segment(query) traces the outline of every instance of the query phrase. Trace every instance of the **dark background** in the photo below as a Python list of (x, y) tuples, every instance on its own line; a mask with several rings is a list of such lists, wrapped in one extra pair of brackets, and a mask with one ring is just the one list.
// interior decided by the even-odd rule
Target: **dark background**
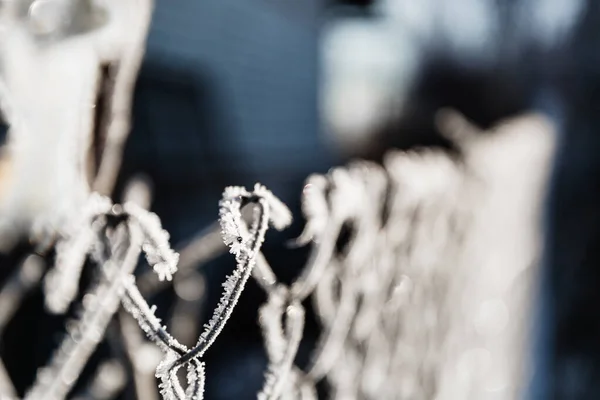
[[(129, 177), (141, 172), (151, 177), (154, 189), (152, 209), (159, 215), (175, 244), (184, 242), (217, 218), (217, 204), (224, 186), (264, 183), (299, 215), (299, 196), (306, 176), (345, 161), (323, 138), (318, 111), (318, 44), (321, 24), (336, 2), (312, 0), (158, 0), (148, 41), (147, 52), (135, 92), (133, 130), (127, 146), (116, 197)], [(559, 124), (560, 144), (547, 211), (547, 243), (534, 349), (537, 365), (531, 399), (600, 399), (600, 246), (600, 141), (598, 134), (600, 112), (600, 3), (589, 0), (585, 16), (574, 29), (572, 39), (546, 52), (526, 45), (499, 65), (473, 70), (441, 54), (422, 66), (411, 96), (416, 111), (391, 122), (375, 142), (360, 155), (376, 159), (390, 146), (409, 147), (422, 144), (448, 146), (433, 128), (433, 113), (441, 106), (453, 106), (484, 127), (528, 109), (538, 109), (550, 115)], [(258, 305), (265, 301), (262, 292), (251, 282), (231, 320), (213, 348), (207, 354), (207, 399), (253, 399), (260, 386), (266, 363), (256, 322)], [(49, 316), (43, 311), (41, 291), (28, 298), (3, 337), (1, 353), (21, 394), (32, 383), (36, 368), (45, 363), (63, 333), (63, 319)], [(285, 249), (283, 241), (300, 233), (301, 220), (286, 232), (268, 238), (264, 252), (283, 281), (290, 281), (305, 262), (306, 251)], [(208, 282), (206, 309), (199, 314), (207, 316), (220, 297), (220, 285), (234, 260), (226, 255), (202, 267)], [(319, 332), (310, 320), (299, 361), (300, 365)], [(25, 244), (1, 260), (3, 265), (13, 265), (29, 248)], [(355, 1), (354, 14), (369, 16), (369, 0)], [(154, 300), (168, 313), (171, 293)], [(497, 2), (507, 7), (525, 0)], [(130, 387), (123, 398), (133, 396)], [(93, 362), (85, 373), (92, 373)], [(9, 266), (0, 273), (8, 275)], [(103, 346), (99, 354), (110, 350)]]

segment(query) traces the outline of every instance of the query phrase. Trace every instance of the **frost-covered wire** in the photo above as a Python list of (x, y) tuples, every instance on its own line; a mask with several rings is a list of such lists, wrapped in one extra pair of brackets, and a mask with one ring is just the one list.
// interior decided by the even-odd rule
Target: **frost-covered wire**
[[(498, 290), (498, 282), (509, 286), (508, 278), (489, 266), (479, 247), (467, 243), (466, 234), (476, 235), (475, 239), (498, 238), (487, 222), (492, 221), (507, 233), (502, 217), (499, 221), (494, 211), (503, 209), (496, 199), (505, 195), (506, 176), (491, 156), (499, 157), (486, 140), (462, 135), (460, 146), (465, 146), (462, 163), (437, 149), (389, 153), (382, 166), (362, 162), (331, 170), (327, 175), (309, 177), (303, 195), (303, 209), (308, 223), (296, 244), (311, 244), (312, 254), (304, 271), (289, 286), (280, 282), (260, 250), (269, 225), (281, 230), (291, 223), (291, 212), (265, 188), (257, 184), (252, 191), (239, 187), (226, 188), (219, 206), (219, 223), (222, 239), (235, 258), (236, 267), (223, 284), (223, 295), (194, 347), (183, 345), (155, 315), (156, 309), (148, 304), (132, 273), (141, 251), (159, 279), (169, 283), (175, 273), (182, 279), (177, 252), (173, 251), (157, 216), (134, 204), (116, 205), (101, 197), (85, 209), (72, 231), (65, 233), (57, 249), (59, 264), (47, 277), (47, 292), (55, 310), (65, 310), (75, 296), (82, 265), (88, 256), (103, 266), (101, 284), (84, 297), (83, 315), (46, 370), (42, 371), (28, 398), (59, 398), (67, 393), (120, 303), (163, 355), (155, 371), (161, 395), (166, 400), (202, 399), (205, 382), (205, 366), (201, 359), (215, 341), (230, 318), (248, 280), (253, 277), (269, 298), (258, 313), (269, 364), (259, 399), (303, 400), (316, 399), (315, 384), (326, 378), (333, 399), (372, 398), (456, 398), (470, 390), (470, 383), (455, 379), (456, 365), (474, 377), (473, 364), (482, 353), (462, 352), (466, 337), (472, 337), (493, 349), (511, 349), (509, 340), (472, 333), (482, 329), (485, 321), (472, 325), (458, 310), (472, 305), (458, 300), (466, 287), (470, 296), (486, 297), (477, 285), (467, 284), (474, 275), (487, 291)], [(303, 333), (305, 311), (301, 303), (312, 295), (322, 333), (306, 372), (294, 364)], [(500, 299), (487, 299), (486, 307), (502, 311)], [(479, 267), (484, 265), (498, 280), (485, 279)], [(509, 246), (501, 252), (489, 247), (497, 259), (507, 257)], [(179, 382), (178, 373), (183, 367), (187, 382)], [(529, 148), (518, 154), (526, 158)], [(133, 251), (136, 258), (122, 255)]]
[[(260, 309), (259, 316), (259, 322), (262, 327), (266, 348), (270, 361), (263, 388), (258, 395), (258, 400), (275, 400), (280, 398), (283, 393), (292, 391), (300, 384), (301, 374), (294, 368), (293, 364), (303, 334), (304, 320), (304, 308), (296, 302), (285, 307), (286, 301), (285, 295), (287, 290), (281, 287), (271, 292), (269, 302)], [(281, 322), (285, 312), (285, 330), (281, 330)]]
[[(204, 384), (204, 364), (199, 360), (221, 332), (236, 305), (258, 257), (269, 223), (278, 229), (282, 229), (291, 223), (291, 212), (265, 188), (257, 184), (251, 193), (240, 187), (230, 187), (225, 189), (220, 205), (220, 222), (223, 240), (235, 257), (237, 265), (233, 273), (223, 284), (224, 292), (218, 305), (195, 346), (189, 349), (174, 338), (154, 315), (155, 309), (148, 306), (135, 284), (133, 275), (125, 281), (125, 294), (122, 299), (125, 309), (132, 315), (149, 338), (156, 343), (164, 353), (164, 357), (156, 369), (156, 375), (160, 380), (160, 390), (164, 400), (187, 399), (202, 399)], [(165, 232), (158, 230), (158, 222), (154, 217), (138, 216), (135, 208), (125, 206), (124, 210), (141, 222), (141, 226), (145, 227), (146, 237), (153, 239), (151, 250), (147, 246), (143, 249), (150, 254), (149, 261), (160, 267), (157, 271), (160, 277), (169, 279), (176, 270), (177, 259), (169, 248)], [(241, 210), (247, 203), (256, 206), (256, 213), (250, 229), (246, 229)], [(187, 365), (187, 389), (183, 388), (177, 377), (178, 369)], [(163, 264), (156, 261), (155, 254), (159, 254)]]
[(156, 308), (148, 305), (137, 288), (134, 277), (130, 275), (125, 282), (125, 294), (122, 299), (125, 310), (131, 314), (145, 333), (164, 353), (164, 357), (156, 369), (156, 375), (161, 381), (159, 388), (164, 400), (187, 399), (201, 399), (204, 391), (204, 364), (196, 359), (192, 359), (188, 365), (188, 389), (183, 389), (177, 377), (177, 371), (181, 368), (182, 364), (175, 365), (175, 362), (189, 352), (188, 348), (179, 342), (168, 333), (167, 329), (155, 315)]
[[(83, 306), (83, 313), (81, 317), (68, 331), (68, 335), (63, 341), (56, 352), (49, 365), (38, 371), (36, 382), (27, 394), (25, 398), (29, 400), (43, 399), (50, 400), (64, 399), (76, 381), (92, 353), (102, 339), (109, 322), (118, 309), (121, 296), (124, 290), (124, 278), (135, 269), (139, 257), (141, 237), (135, 226), (131, 225), (128, 230), (128, 234), (122, 232), (116, 243), (114, 258), (109, 259), (103, 268), (107, 276), (89, 295)], [(119, 248), (125, 246), (126, 250)]]
[[(117, 43), (105, 43), (104, 49), (107, 53), (104, 58), (116, 67), (112, 92), (107, 105), (108, 113), (105, 123), (104, 144), (99, 167), (93, 182), (93, 190), (107, 196), (113, 191), (122, 162), (123, 151), (130, 129), (131, 105), (137, 75), (144, 55), (146, 38), (151, 21), (154, 4), (154, 0), (137, 0), (133, 1), (112, 3), (115, 20), (121, 23), (121, 27), (126, 33), (116, 31), (111, 39)], [(129, 20), (124, 20), (122, 16), (136, 16)]]
[[(460, 133), (449, 135), (460, 149), (460, 156), (452, 156), (440, 150), (392, 151), (387, 154), (382, 167), (361, 163), (308, 179), (303, 208), (308, 220), (302, 242), (311, 244), (313, 256), (299, 280), (306, 288), (291, 293), (311, 295), (323, 330), (307, 375), (315, 381), (326, 378), (332, 399), (381, 398), (413, 399), (418, 398), (484, 398), (493, 392), (512, 399), (518, 392), (522, 366), (524, 315), (527, 310), (526, 288), (532, 276), (514, 275), (533, 263), (527, 254), (535, 254), (535, 212), (538, 208), (553, 143), (537, 118), (528, 118), (503, 124), (486, 136), (459, 117), (448, 121), (447, 114), (443, 122)], [(522, 167), (531, 162), (541, 167), (534, 170)], [(343, 225), (346, 231), (331, 229)], [(314, 262), (321, 251), (319, 262)]]
[(92, 193), (82, 209), (64, 230), (63, 237), (56, 245), (56, 260), (54, 268), (46, 275), (44, 284), (46, 305), (49, 310), (55, 313), (64, 313), (77, 294), (80, 276), (88, 254), (94, 250), (93, 246), (98, 243), (97, 236), (105, 223), (104, 216), (111, 213), (113, 206), (111, 199)]
[[(227, 187), (220, 203), (220, 221), (224, 242), (230, 247), (230, 251), (236, 258), (237, 266), (232, 275), (228, 277), (223, 285), (224, 292), (212, 317), (209, 321), (196, 346), (192, 351), (201, 356), (214, 341), (224, 326), (234, 309), (256, 262), (256, 258), (263, 243), (269, 221), (276, 229), (282, 229), (291, 223), (291, 212), (263, 186), (257, 184), (251, 193), (240, 187)], [(249, 233), (243, 232), (240, 227), (243, 223), (241, 216), (241, 208), (246, 203), (256, 203), (257, 214)]]
[(173, 275), (177, 270), (177, 266), (179, 259), (179, 254), (173, 251), (169, 243), (169, 235), (167, 231), (162, 229), (159, 217), (155, 213), (150, 213), (132, 202), (126, 202), (123, 207), (125, 213), (129, 216), (135, 218), (143, 231), (145, 239), (142, 248), (148, 262), (158, 276), (159, 280), (164, 280), (171, 281)]

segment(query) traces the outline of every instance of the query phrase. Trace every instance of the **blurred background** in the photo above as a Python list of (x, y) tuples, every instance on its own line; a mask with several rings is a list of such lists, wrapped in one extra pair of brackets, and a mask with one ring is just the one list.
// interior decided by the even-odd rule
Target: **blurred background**
[[(559, 131), (559, 149), (546, 211), (546, 249), (543, 260), (543, 279), (539, 296), (534, 348), (536, 371), (529, 399), (597, 399), (600, 395), (600, 273), (598, 269), (600, 232), (600, 140), (596, 132), (600, 115), (600, 3), (593, 0), (185, 0), (156, 0), (144, 59), (135, 88), (132, 125), (114, 198), (119, 200), (126, 181), (142, 173), (152, 184), (152, 208), (161, 218), (176, 248), (185, 245), (216, 219), (221, 192), (226, 185), (265, 184), (299, 216), (299, 199), (306, 177), (359, 157), (379, 161), (389, 148), (441, 147), (451, 152), (457, 149), (436, 129), (435, 113), (442, 108), (451, 107), (485, 130), (506, 118), (537, 110), (551, 118)], [(257, 323), (257, 307), (265, 301), (261, 291), (252, 280), (230, 323), (205, 359), (211, 370), (206, 389), (206, 399), (252, 399), (261, 386), (266, 360)], [(10, 323), (3, 338), (1, 353), (20, 394), (32, 383), (36, 368), (50, 356), (65, 320), (45, 314), (41, 290), (30, 296)], [(304, 224), (298, 219), (291, 229), (270, 236), (263, 250), (281, 280), (290, 283), (306, 261), (307, 249), (287, 249), (285, 241), (298, 236)], [(220, 295), (220, 285), (231, 264), (231, 257), (224, 255), (202, 267), (206, 298), (196, 318), (206, 319)], [(310, 314), (298, 362), (302, 367), (320, 332)], [(13, 266), (30, 248), (26, 242), (2, 258), (2, 264)], [(167, 316), (173, 295), (171, 288), (161, 293), (155, 301)], [(122, 399), (132, 398), (133, 388), (126, 389)], [(11, 268), (3, 268), (0, 274), (7, 276)]]

